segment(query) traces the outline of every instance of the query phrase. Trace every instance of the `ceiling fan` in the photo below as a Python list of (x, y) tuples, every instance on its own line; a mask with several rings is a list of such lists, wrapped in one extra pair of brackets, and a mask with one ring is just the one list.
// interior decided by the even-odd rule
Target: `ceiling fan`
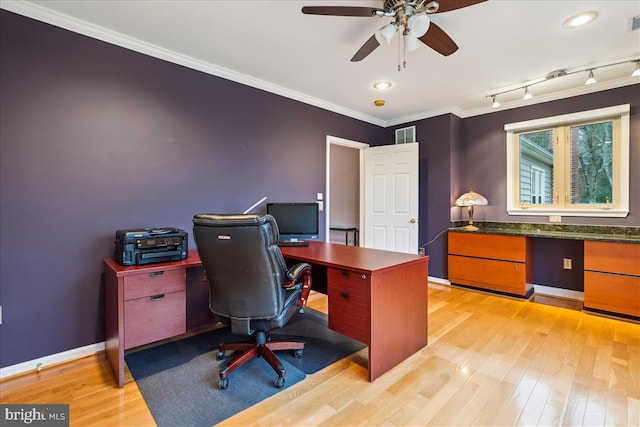
[(304, 6), (301, 13), (313, 15), (329, 15), (336, 16), (393, 18), (393, 22), (383, 27), (367, 40), (351, 59), (352, 62), (358, 62), (365, 58), (384, 42), (389, 43), (395, 33), (401, 31), (404, 42), (405, 52), (417, 49), (420, 45), (419, 41), (445, 56), (452, 55), (458, 48), (457, 44), (436, 24), (429, 19), (428, 15), (446, 12), (470, 6), (487, 1), (485, 0), (442, 0), (438, 1), (416, 0), (385, 0), (382, 9), (369, 7), (347, 6)]

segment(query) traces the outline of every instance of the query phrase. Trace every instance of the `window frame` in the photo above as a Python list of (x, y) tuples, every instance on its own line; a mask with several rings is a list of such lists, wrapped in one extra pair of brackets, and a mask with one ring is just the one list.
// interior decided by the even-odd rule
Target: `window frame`
[[(507, 160), (507, 211), (509, 215), (548, 216), (552, 215), (592, 217), (626, 217), (629, 212), (629, 185), (630, 175), (629, 171), (630, 137), (629, 132), (630, 110), (630, 103), (616, 106), (520, 122), (505, 124)], [(520, 168), (518, 140), (516, 135), (520, 133), (547, 129), (552, 127), (573, 126), (586, 122), (593, 122), (602, 119), (608, 119), (619, 120), (619, 147), (614, 146), (613, 191), (613, 199), (610, 204), (594, 204), (590, 205), (582, 204), (560, 207), (555, 204), (537, 206), (532, 204), (522, 203), (518, 200), (519, 196)], [(569, 166), (563, 153), (560, 157), (563, 170)], [(561, 168), (554, 168), (554, 185), (556, 179), (565, 180), (564, 176), (556, 176), (556, 169), (561, 170)], [(564, 147), (558, 151), (565, 152)], [(552, 200), (554, 198), (552, 188)]]

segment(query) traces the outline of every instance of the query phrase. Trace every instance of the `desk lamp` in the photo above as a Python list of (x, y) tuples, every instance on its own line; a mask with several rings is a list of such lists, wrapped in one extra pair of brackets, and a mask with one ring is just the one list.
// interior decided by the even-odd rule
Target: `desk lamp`
[(456, 201), (456, 205), (461, 207), (468, 206), (469, 224), (463, 227), (464, 229), (473, 231), (477, 231), (479, 228), (473, 225), (473, 214), (475, 205), (487, 205), (488, 203), (487, 199), (481, 195), (473, 191), (469, 191), (459, 197)]

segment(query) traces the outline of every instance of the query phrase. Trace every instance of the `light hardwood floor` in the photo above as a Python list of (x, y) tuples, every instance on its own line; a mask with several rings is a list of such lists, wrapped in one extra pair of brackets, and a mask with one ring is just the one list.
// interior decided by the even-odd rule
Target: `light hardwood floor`
[[(268, 399), (224, 421), (221, 425), (230, 426), (266, 425), (335, 426), (375, 425), (388, 426), (441, 425), (565, 425), (591, 425), (640, 426), (640, 324), (591, 315), (580, 311), (433, 284), (429, 284), (429, 345), (371, 384), (366, 379), (366, 349), (332, 365)], [(71, 426), (151, 426), (155, 423), (135, 383), (128, 372), (125, 387), (117, 388), (103, 353), (0, 382), (1, 403), (69, 403)], [(326, 297), (316, 294), (308, 305), (326, 312)]]

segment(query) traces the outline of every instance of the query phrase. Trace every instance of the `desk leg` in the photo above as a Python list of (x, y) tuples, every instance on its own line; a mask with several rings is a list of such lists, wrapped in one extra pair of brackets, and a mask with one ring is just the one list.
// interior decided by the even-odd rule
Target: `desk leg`
[(370, 381), (374, 380), (426, 346), (428, 342), (428, 282), (428, 272), (427, 257), (424, 262), (414, 263), (388, 271), (374, 272), (371, 277), (371, 311), (370, 316), (371, 328), (369, 350), (368, 372)]
[(117, 386), (122, 388), (124, 385), (124, 291), (123, 279), (116, 277), (112, 270), (105, 268), (105, 345), (106, 355), (114, 374)]

